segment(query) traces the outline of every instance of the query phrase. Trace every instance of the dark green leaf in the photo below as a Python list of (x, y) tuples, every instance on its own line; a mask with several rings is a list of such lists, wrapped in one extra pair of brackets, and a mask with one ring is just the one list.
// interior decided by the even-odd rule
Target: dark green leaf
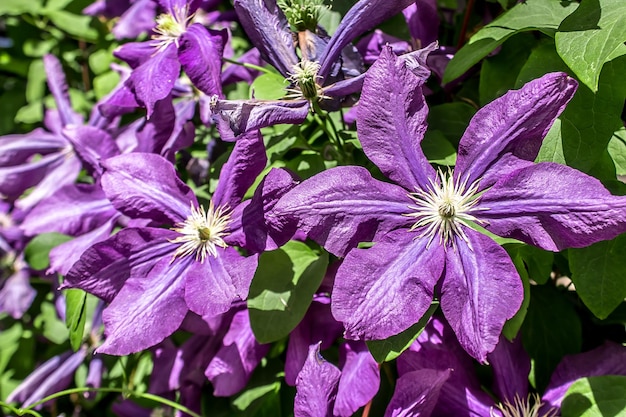
[(626, 128), (622, 127), (614, 133), (609, 143), (608, 147), (608, 151), (614, 162), (616, 170), (616, 174), (620, 176), (626, 175)]
[(566, 417), (626, 417), (626, 376), (619, 375), (605, 375), (582, 378), (574, 382), (568, 389), (561, 406), (561, 416)]
[(25, 259), (32, 268), (38, 270), (43, 270), (49, 266), (49, 253), (51, 249), (59, 245), (72, 239), (72, 237), (59, 233), (53, 232), (51, 233), (47, 233), (41, 234), (32, 239), (26, 247), (24, 251)]
[(476, 112), (475, 108), (468, 104), (463, 102), (453, 102), (434, 106), (430, 108), (428, 119), (429, 130), (442, 132), (447, 139), (454, 146), (458, 145), (459, 141), (473, 116)]
[(261, 254), (258, 267), (250, 288), (248, 304), (252, 329), (259, 343), (267, 343), (276, 341), (288, 335), (302, 319), (312, 300), (313, 295), (318, 288), (324, 276), (328, 262), (328, 254), (324, 252), (320, 256), (302, 242), (291, 241), (279, 249)]
[(69, 336), (72, 349), (76, 351), (79, 349), (82, 342), (86, 320), (86, 292), (78, 289), (71, 289), (66, 291), (65, 290), (66, 310), (66, 324), (69, 331)]
[(428, 130), (426, 133), (424, 138), (421, 143), (422, 149), (429, 162), (436, 164), (448, 166), (454, 166), (456, 162), (456, 150), (440, 130)]
[(622, 0), (584, 0), (579, 8), (565, 19), (560, 26), (555, 36), (556, 48), (559, 54), (582, 82), (594, 92), (598, 90), (598, 81), (604, 64), (619, 55), (623, 55), (626, 51), (623, 44), (626, 40), (626, 2)]
[(408, 329), (396, 335), (384, 340), (379, 340), (367, 341), (368, 347), (375, 360), (379, 363), (390, 361), (397, 357), (412, 344), (422, 331), (437, 308), (439, 304), (438, 302), (433, 302), (430, 307), (419, 321)]
[(624, 280), (624, 271), (626, 271), (626, 234), (609, 241), (599, 242), (589, 247), (569, 250), (570, 267), (572, 272), (572, 278), (578, 294), (587, 307), (599, 318), (604, 319), (626, 298), (626, 280)]

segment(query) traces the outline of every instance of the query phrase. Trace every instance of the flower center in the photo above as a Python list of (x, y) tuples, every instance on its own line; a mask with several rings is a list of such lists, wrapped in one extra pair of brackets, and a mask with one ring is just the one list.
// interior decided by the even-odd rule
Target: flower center
[[(527, 398), (523, 399), (516, 395), (512, 403), (506, 402), (495, 407), (501, 412), (502, 417), (554, 417), (558, 415), (558, 410), (554, 408), (550, 408), (545, 414), (538, 414), (543, 404), (540, 399), (538, 394), (530, 394)], [(490, 412), (490, 417), (497, 417), (492, 408)]]
[(478, 210), (475, 206), (478, 201), (478, 180), (468, 187), (467, 180), (461, 181), (453, 175), (451, 170), (447, 174), (440, 170), (436, 180), (429, 180), (430, 186), (425, 190), (419, 189), (408, 195), (416, 204), (408, 207), (413, 211), (405, 215), (416, 218), (416, 222), (411, 226), (410, 230), (423, 229), (419, 237), (429, 236), (428, 247), (435, 236), (439, 234), (439, 242), (446, 247), (454, 244), (454, 236), (460, 236), (464, 241), (469, 242), (460, 224), (464, 222), (480, 222), (472, 213)]
[(297, 31), (303, 31), (308, 30), (314, 32), (316, 31), (321, 12), (329, 7), (324, 4), (323, 0), (279, 0), (278, 5), (283, 11), (293, 29)]
[(187, 256), (195, 253), (195, 258), (203, 263), (208, 255), (217, 257), (217, 251), (216, 247), (226, 248), (228, 246), (223, 239), (228, 234), (228, 228), (231, 218), (227, 208), (223, 207), (216, 208), (211, 200), (207, 211), (202, 206), (194, 207), (192, 202), (191, 209), (191, 213), (185, 221), (177, 224), (171, 229), (182, 235), (170, 241), (173, 243), (182, 243), (174, 254), (174, 258), (178, 256)]
[(297, 89), (287, 89), (291, 94), (286, 97), (289, 98), (300, 98), (302, 97), (310, 101), (318, 99), (325, 98), (322, 88), (318, 83), (318, 79), (321, 78), (318, 74), (320, 68), (320, 64), (313, 61), (304, 60), (294, 66), (288, 80), (297, 86)]
[(156, 20), (157, 25), (154, 29), (155, 34), (151, 37), (158, 42), (154, 44), (159, 50), (163, 49), (173, 42), (178, 47), (178, 38), (185, 33), (189, 22), (193, 17), (193, 15), (188, 17), (189, 9), (188, 5), (182, 8), (174, 7), (174, 14), (165, 13), (158, 16)]

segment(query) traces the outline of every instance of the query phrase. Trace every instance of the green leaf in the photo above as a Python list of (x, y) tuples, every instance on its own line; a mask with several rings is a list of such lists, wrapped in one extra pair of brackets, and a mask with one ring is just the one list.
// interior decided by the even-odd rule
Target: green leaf
[(276, 341), (288, 335), (303, 318), (312, 300), (313, 295), (318, 288), (324, 276), (328, 262), (328, 255), (325, 251), (320, 256), (302, 242), (291, 241), (279, 249), (263, 253), (259, 259), (259, 264), (251, 285), (247, 304), (249, 309), (252, 329), (259, 343), (267, 343)]
[(616, 172), (617, 175), (622, 176), (626, 175), (626, 128), (620, 127), (613, 135), (609, 142), (608, 147), (608, 151), (615, 164)]
[(408, 329), (392, 337), (382, 340), (374, 340), (366, 342), (371, 354), (378, 363), (390, 361), (396, 358), (414, 342), (422, 331), (437, 308), (439, 304), (438, 302), (433, 302), (422, 318), (415, 324)]
[(26, 100), (30, 103), (40, 101), (43, 99), (46, 88), (46, 75), (42, 59), (32, 60), (28, 73), (28, 79), (26, 87)]
[(585, 248), (575, 249), (569, 249), (569, 260), (572, 273), (571, 277), (576, 287), (576, 291), (582, 300), (592, 313), (601, 319), (605, 318), (626, 298), (626, 284), (623, 273), (626, 269), (626, 234), (612, 240), (600, 242)]
[(26, 13), (35, 14), (39, 11), (42, 5), (42, 0), (32, 0), (28, 1), (20, 0), (2, 0), (0, 3), (0, 16), (5, 15), (18, 15)]
[(47, 14), (47, 16), (55, 26), (67, 33), (77, 38), (91, 42), (97, 41), (98, 37), (98, 30), (91, 26), (93, 19), (91, 16), (82, 16), (73, 14), (63, 10), (54, 10)]
[(118, 73), (114, 71), (109, 71), (94, 77), (93, 86), (96, 99), (98, 100), (102, 98), (112, 91), (119, 83), (120, 77)]
[(558, 53), (582, 82), (594, 92), (598, 90), (598, 82), (603, 65), (615, 57), (618, 47), (622, 47), (626, 39), (626, 2), (622, 0), (586, 0), (581, 2), (580, 7), (563, 21), (555, 35), (556, 47)]
[(523, 285), (524, 295), (521, 307), (511, 319), (507, 320), (502, 331), (503, 335), (510, 341), (516, 338), (526, 317), (526, 316), (530, 302), (530, 286), (528, 273), (520, 249), (526, 245), (521, 244), (508, 244), (504, 246), (511, 257), (513, 263), (517, 270)]
[(438, 130), (430, 130), (426, 132), (421, 144), (422, 149), (429, 162), (436, 164), (447, 166), (455, 166), (457, 154), (455, 149), (442, 132)]
[(535, 30), (552, 33), (558, 28), (562, 21), (578, 7), (578, 3), (566, 1), (527, 0), (518, 4), (473, 35), (467, 44), (458, 51), (448, 65), (444, 74), (443, 83), (447, 83), (454, 80), (462, 75), (475, 64), (494, 50), (506, 40), (513, 35), (520, 32)]
[(76, 352), (80, 347), (82, 342), (86, 320), (86, 292), (78, 289), (65, 290), (66, 310), (66, 324), (69, 331), (69, 336), (72, 349)]
[(545, 285), (541, 286), (531, 286), (531, 298), (526, 317), (521, 329), (523, 345), (531, 358), (532, 367), (529, 377), (531, 383), (540, 393), (544, 390), (554, 370), (564, 355), (579, 353), (582, 345), (582, 325), (573, 305), (566, 298), (567, 293), (559, 291), (553, 287)]
[(626, 376), (618, 375), (605, 375), (582, 378), (574, 382), (568, 389), (563, 400), (561, 407), (561, 415), (564, 417), (626, 417), (626, 397), (624, 394), (626, 391)]
[(285, 89), (288, 85), (284, 77), (278, 73), (268, 72), (257, 77), (253, 82), (251, 86), (251, 96), (257, 99), (274, 100), (284, 97), (287, 94)]
[(37, 236), (30, 241), (24, 250), (25, 260), (33, 269), (42, 270), (49, 266), (49, 253), (51, 249), (59, 245), (72, 239), (72, 237), (59, 233), (53, 232), (51, 233), (44, 233)]
[(39, 122), (43, 120), (43, 105), (41, 101), (37, 101), (28, 104), (20, 108), (15, 116), (14, 120), (16, 123), (20, 123), (31, 124)]
[(55, 304), (51, 301), (46, 301), (41, 304), (41, 312), (34, 320), (34, 325), (47, 339), (56, 344), (62, 344), (68, 339), (69, 333), (67, 328), (63, 322), (59, 318)]
[(473, 116), (476, 112), (475, 108), (468, 104), (463, 102), (452, 102), (431, 107), (428, 116), (428, 121), (429, 131), (441, 131), (447, 139), (453, 146), (457, 146), (459, 141)]

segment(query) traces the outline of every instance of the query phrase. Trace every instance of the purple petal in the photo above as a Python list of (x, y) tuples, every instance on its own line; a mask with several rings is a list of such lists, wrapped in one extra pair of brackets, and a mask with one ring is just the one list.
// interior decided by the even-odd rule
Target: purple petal
[(122, 230), (103, 242), (97, 243), (82, 254), (80, 259), (71, 269), (66, 276), (62, 288), (79, 288), (97, 296), (110, 303), (121, 289), (130, 276), (145, 276), (155, 263), (165, 257), (171, 261), (175, 247), (169, 240), (177, 237), (177, 233), (169, 230), (150, 228), (137, 229), (130, 228)]
[(180, 71), (180, 64), (178, 59), (176, 46), (172, 43), (151, 56), (151, 58), (146, 61), (132, 72), (130, 77), (125, 84), (131, 89), (139, 103), (146, 107), (148, 119), (152, 115), (154, 108), (156, 102), (163, 99), (169, 95), (173, 88)]
[(71, 142), (77, 155), (82, 159), (87, 167), (99, 174), (101, 173), (100, 162), (110, 157), (120, 154), (120, 150), (112, 136), (104, 130), (90, 126), (78, 126), (72, 125), (64, 128), (63, 133)]
[(426, 130), (426, 119), (428, 111), (421, 88), (424, 81), (408, 70), (403, 61), (398, 59), (387, 46), (380, 57), (367, 73), (357, 113), (357, 127), (364, 152), (381, 170), (389, 178), (410, 190), (419, 185), (423, 190), (429, 187), (429, 178), (434, 178), (436, 174), (422, 152), (420, 144)]
[(197, 200), (191, 189), (180, 180), (173, 165), (168, 161), (159, 155), (142, 153), (132, 153), (114, 157), (107, 160), (102, 164), (105, 170), (102, 176), (102, 186), (107, 196), (118, 210), (131, 217), (140, 217), (149, 218), (164, 223), (175, 223), (185, 220), (190, 211), (190, 204), (197, 205)]
[[(309, 102), (305, 100), (279, 101), (243, 100), (218, 100), (212, 107), (212, 111), (223, 121), (224, 121), (235, 136), (252, 130), (270, 126), (277, 124), (298, 124), (303, 122), (307, 117), (309, 110)], [(223, 140), (227, 140), (227, 137), (222, 137)]]
[(223, 166), (220, 173), (219, 180), (212, 199), (216, 206), (227, 206), (232, 209), (240, 204), (246, 192), (254, 182), (265, 167), (267, 160), (263, 140), (260, 131), (256, 130), (242, 135), (237, 141), (231, 154), (228, 160)]
[(374, 359), (368, 349), (366, 344), (362, 342), (348, 342), (340, 345), (340, 357), (344, 363), (342, 367), (333, 414), (340, 417), (347, 417), (351, 416), (360, 408), (367, 404), (375, 395), (379, 389), (380, 381), (380, 373), (378, 364)]
[(244, 258), (238, 251), (233, 248), (226, 248), (227, 249), (221, 253), (224, 261), (224, 266), (231, 278), (236, 290), (236, 294), (239, 299), (244, 300), (247, 298), (249, 291), (250, 285), (256, 271), (258, 264), (258, 254), (253, 254)]
[(319, 61), (320, 65), (319, 75), (325, 78), (330, 72), (332, 66), (338, 58), (344, 48), (351, 40), (369, 30), (374, 28), (384, 21), (395, 15), (416, 0), (398, 0), (394, 1), (382, 0), (360, 0), (347, 12), (341, 21)]
[[(456, 169), (468, 176), (468, 182), (471, 183), (482, 177), (482, 188), (489, 186), (498, 178), (516, 167), (514, 160), (534, 161), (540, 149), (543, 139), (556, 118), (560, 114), (574, 94), (578, 84), (574, 79), (563, 73), (551, 73), (526, 84), (519, 90), (512, 90), (484, 107), (476, 113), (460, 141)], [(506, 154), (511, 154), (513, 161), (509, 158), (499, 161)]]
[(98, 106), (99, 111), (107, 118), (113, 118), (133, 111), (142, 106), (138, 103), (137, 99), (129, 86), (122, 82), (108, 97), (105, 101)]
[(136, 0), (131, 5), (120, 17), (112, 31), (116, 39), (136, 39), (140, 34), (149, 30), (155, 25), (156, 10), (157, 6), (153, 0)]
[(80, 115), (73, 111), (69, 97), (68, 88), (63, 70), (60, 61), (54, 55), (46, 54), (43, 58), (43, 60), (49, 88), (55, 100), (61, 119), (62, 125), (77, 124), (82, 124), (83, 121)]
[[(259, 71), (247, 68), (243, 65), (227, 64), (224, 69), (221, 76), (223, 86), (241, 81), (246, 81), (249, 85), (259, 75)], [(258, 48), (251, 48), (240, 56), (236, 61), (243, 63), (247, 63), (259, 66), (263, 65)]]
[(374, 32), (361, 38), (357, 44), (357, 48), (362, 56), (365, 63), (369, 64), (373, 64), (378, 58), (385, 45), (389, 45), (395, 55), (400, 55), (409, 51), (410, 45), (405, 41), (387, 34), (377, 28)]
[(296, 394), (294, 404), (294, 417), (326, 417), (332, 415), (332, 406), (336, 396), (339, 379), (341, 373), (337, 367), (323, 359), (320, 353), (320, 347), (319, 343), (310, 346), (308, 356), (306, 361), (296, 380)]
[(626, 198), (611, 195), (598, 180), (572, 168), (554, 163), (539, 163), (513, 172), (502, 178), (482, 195), (479, 205), (486, 210), (480, 212), (480, 218), (488, 222), (485, 227), (492, 232), (501, 236), (515, 238), (547, 250), (558, 251), (565, 248), (587, 246), (598, 241), (611, 239), (626, 230)]
[(552, 376), (542, 400), (547, 408), (554, 407), (559, 408), (566, 392), (573, 382), (580, 378), (586, 377), (608, 375), (626, 375), (626, 348), (613, 342), (605, 342), (602, 346), (581, 354), (566, 356), (557, 367)]
[(149, 59), (157, 51), (152, 41), (147, 41), (145, 42), (129, 42), (118, 47), (113, 53), (114, 56), (127, 63), (133, 69), (137, 68)]
[(19, 269), (2, 283), (0, 290), (0, 312), (8, 313), (14, 319), (20, 319), (30, 307), (37, 293), (35, 289), (31, 287), (29, 280), (30, 275), (28, 269)]
[(278, 231), (282, 230), (295, 231), (294, 225), (312, 239), (323, 245), (328, 251), (338, 256), (344, 256), (348, 250), (363, 241), (370, 241), (395, 228), (408, 226), (411, 222), (404, 214), (411, 203), (407, 191), (398, 186), (373, 179), (371, 175), (365, 168), (354, 166), (344, 166), (324, 171), (306, 180), (284, 195), (267, 216), (267, 220), (272, 228)]
[(64, 353), (54, 356), (46, 361), (38, 367), (29, 375), (9, 394), (6, 400), (7, 403), (12, 403), (14, 402), (23, 403), (30, 395), (43, 381), (69, 358), (73, 354), (70, 352), (64, 352)]
[(489, 354), (487, 358), (492, 367), (494, 375), (494, 391), (502, 403), (507, 402), (512, 404), (517, 396), (520, 398), (528, 398), (528, 377), (530, 372), (531, 366), (530, 358), (524, 349), (520, 337), (515, 338), (511, 343), (502, 335), (499, 342), (494, 351)]
[(427, 239), (416, 239), (414, 234), (404, 228), (390, 233), (370, 249), (352, 249), (338, 269), (332, 294), (332, 311), (335, 318), (345, 324), (345, 338), (354, 339), (379, 340), (400, 333), (419, 321), (431, 304), (433, 297), (433, 290), (442, 273), (444, 264), (444, 251), (440, 246), (434, 245), (427, 249)]
[(26, 163), (34, 154), (45, 155), (60, 151), (68, 145), (67, 139), (56, 134), (47, 132), (41, 128), (38, 128), (29, 133), (25, 134), (4, 135), (0, 137), (0, 167), (16, 166)]
[(236, 394), (245, 387), (252, 373), (264, 356), (268, 353), (270, 345), (260, 345), (255, 339), (250, 326), (248, 311), (243, 309), (235, 314), (227, 334), (224, 337), (222, 346), (208, 366), (205, 372), (206, 377), (213, 383), (215, 396), (230, 396)]
[(172, 261), (170, 257), (164, 257), (158, 261), (150, 271), (144, 276), (131, 276), (125, 282), (123, 287), (104, 311), (103, 317), (106, 338), (103, 344), (97, 349), (97, 353), (105, 353), (113, 355), (126, 355), (144, 350), (161, 342), (179, 328), (188, 311), (184, 298), (184, 287), (185, 281), (181, 277), (185, 275), (190, 263), (195, 262), (190, 258), (183, 258)]
[(437, 9), (437, 4), (436, 0), (417, 0), (402, 11), (403, 12), (411, 37), (419, 42), (418, 47), (422, 45), (427, 45), (437, 40), (440, 20)]
[(283, 76), (287, 76), (299, 62), (294, 50), (292, 34), (285, 16), (274, 0), (259, 1), (255, 0), (234, 0), (234, 6), (241, 25), (244, 29), (254, 45), (259, 51), (263, 59), (275, 67)]
[(221, 82), (221, 68), (224, 45), (227, 39), (227, 34), (225, 30), (218, 31), (210, 30), (199, 24), (192, 24), (180, 38), (180, 46), (178, 52), (178, 56), (183, 69), (195, 86), (207, 95), (211, 95), (216, 94), (221, 97), (223, 96)]
[(136, 146), (131, 150), (134, 152), (159, 153), (172, 134), (176, 120), (176, 114), (171, 95), (157, 102), (155, 105), (153, 114), (151, 118), (146, 120), (144, 124), (136, 132)]
[(481, 362), (485, 362), (487, 354), (493, 351), (498, 342), (504, 323), (517, 312), (523, 299), (523, 285), (514, 265), (505, 250), (490, 238), (462, 225), (468, 239), (467, 243), (458, 236), (455, 240), (456, 248), (448, 248), (446, 252), (446, 268), (441, 290), (441, 306), (446, 318), (455, 332), (460, 343), (469, 354)]
[(385, 412), (385, 417), (410, 417), (429, 416), (433, 410), (439, 397), (440, 390), (450, 375), (450, 370), (445, 370), (441, 371), (428, 369), (423, 369), (404, 374), (396, 382), (393, 396), (390, 401)]

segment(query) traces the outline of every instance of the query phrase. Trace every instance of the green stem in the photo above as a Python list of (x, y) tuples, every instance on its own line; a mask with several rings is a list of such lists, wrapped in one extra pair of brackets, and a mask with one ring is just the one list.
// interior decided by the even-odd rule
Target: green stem
[(39, 413), (33, 410), (27, 409), (21, 409), (13, 407), (8, 404), (1, 401), (0, 402), (0, 406), (1, 406), (8, 409), (13, 413), (18, 416), (22, 416), (26, 413), (32, 415), (36, 417), (43, 417)]
[[(16, 411), (31, 412), (34, 412), (30, 409), (53, 399), (77, 393), (94, 392), (100, 392), (119, 393), (127, 397), (133, 396), (139, 399), (145, 399), (166, 405), (185, 413), (193, 417), (203, 417), (186, 407), (175, 402), (158, 396), (153, 394), (145, 393), (141, 393), (120, 388), (100, 388), (80, 387), (61, 391), (50, 395), (36, 402), (25, 409), (21, 409)], [(19, 416), (24, 415), (18, 413)], [(37, 417), (41, 417), (38, 413)]]
[(223, 57), (223, 61), (226, 62), (236, 65), (237, 65), (252, 69), (265, 73), (274, 73), (274, 72), (267, 68), (248, 63), (240, 62), (229, 58)]

